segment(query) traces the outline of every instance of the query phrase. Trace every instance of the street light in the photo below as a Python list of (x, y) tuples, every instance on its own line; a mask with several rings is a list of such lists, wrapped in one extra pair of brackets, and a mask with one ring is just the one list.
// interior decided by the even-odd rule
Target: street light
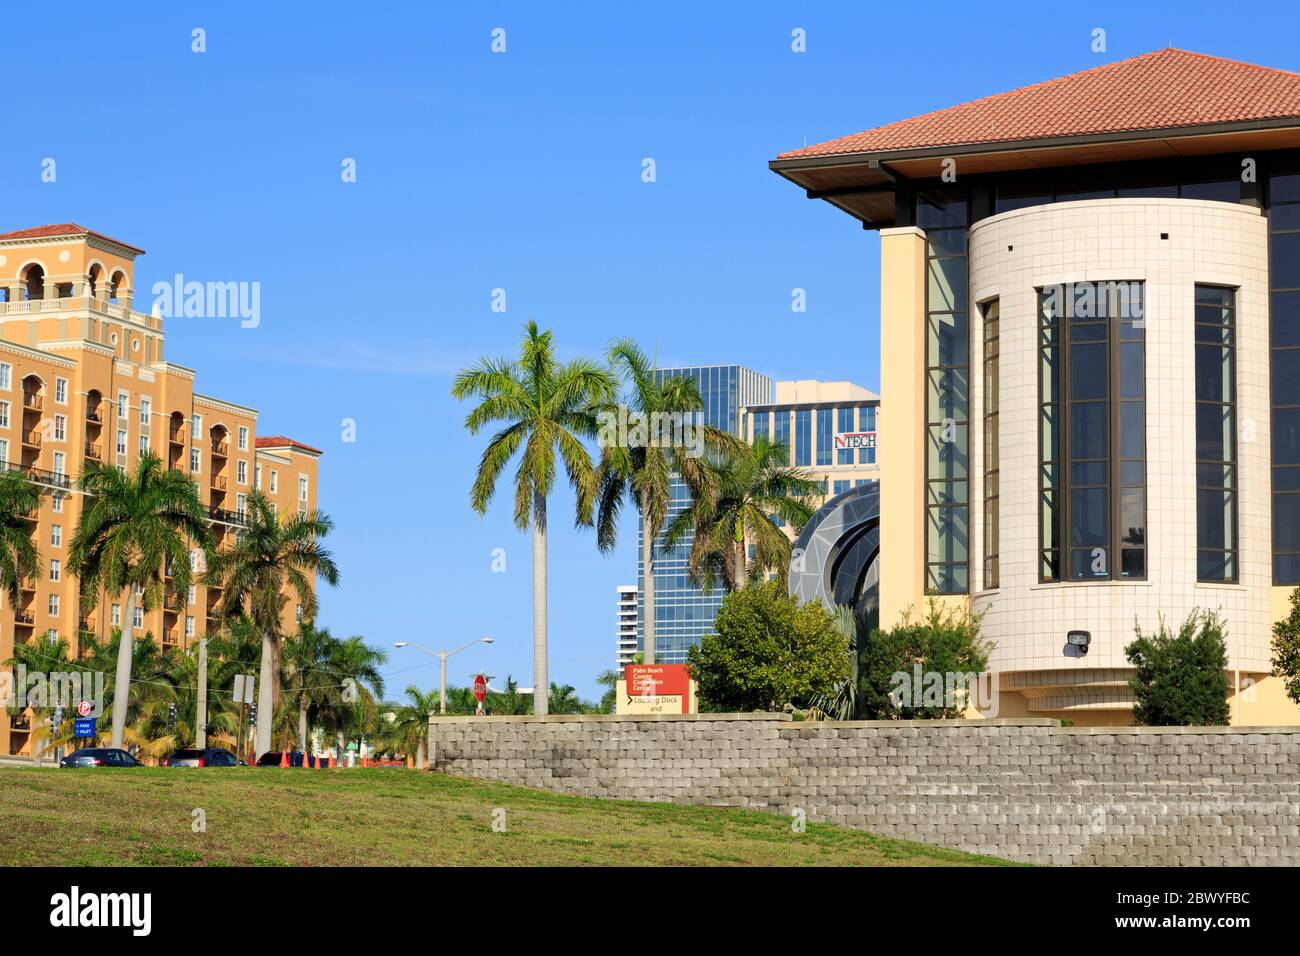
[(395, 642), (394, 647), (399, 649), (409, 646), (427, 653), (440, 659), (440, 714), (445, 715), (446, 711), (446, 666), (447, 658), (478, 643), (493, 644), (495, 639), (491, 637), (483, 637), (469, 642), (453, 650), (435, 651), (412, 642), (401, 641)]

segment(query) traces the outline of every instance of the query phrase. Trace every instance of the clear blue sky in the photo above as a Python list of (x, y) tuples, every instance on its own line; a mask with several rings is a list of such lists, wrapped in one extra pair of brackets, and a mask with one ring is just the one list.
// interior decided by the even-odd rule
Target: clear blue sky
[[(358, 633), (390, 651), (390, 690), (437, 684), (436, 663), (392, 641), (450, 647), (489, 633), (497, 644), (456, 657), (450, 675), (461, 684), (474, 669), (531, 680), (529, 539), (512, 528), (508, 492), (485, 519), (471, 513), (466, 496), (482, 442), (462, 432), (463, 409), (448, 396), (451, 374), (481, 354), (510, 354), (528, 317), (553, 329), (565, 355), (598, 355), (612, 336), (634, 335), (665, 364), (740, 362), (775, 378), (847, 379), (878, 387), (878, 247), (875, 235), (766, 170), (776, 152), (1171, 45), (1300, 71), (1295, 5), (1081, 3), (1058, 5), (737, 4), (725, 11), (707, 5), (405, 4), (307, 4), (144, 4), (112, 9), (82, 3), (9, 34), (0, 63), (11, 115), (0, 160), (1, 230), (71, 220), (150, 250), (138, 263), (137, 290), (182, 271), (189, 279), (262, 283), (262, 326), (252, 330), (218, 319), (173, 319), (168, 326), (168, 358), (199, 369), (198, 390), (259, 408), (261, 434), (285, 433), (322, 448), (321, 501), (339, 525), (330, 542), (343, 572), (341, 588), (323, 595), (321, 622), (340, 635)], [(618, 555), (600, 557), (590, 532), (565, 527), (572, 499), (560, 494), (551, 507), (551, 677), (595, 696), (594, 676), (614, 659), (614, 586), (635, 581), (635, 524), (627, 523)], [(808, 313), (790, 313), (792, 288), (807, 289)], [(356, 159), (358, 183), (339, 181), (343, 158)], [(506, 29), (507, 53), (490, 53), (491, 30)], [(491, 550), (507, 549), (507, 573), (491, 573)], [(207, 30), (207, 53), (191, 53), (192, 28)], [(506, 289), (508, 312), (490, 311), (491, 289)], [(807, 30), (807, 53), (790, 52), (793, 28)], [(1091, 52), (1091, 30), (1106, 29), (1108, 52)], [(641, 182), (642, 158), (655, 158), (658, 182)], [(356, 444), (341, 441), (342, 419), (357, 420)], [(45, 157), (57, 160), (57, 182), (40, 181)]]

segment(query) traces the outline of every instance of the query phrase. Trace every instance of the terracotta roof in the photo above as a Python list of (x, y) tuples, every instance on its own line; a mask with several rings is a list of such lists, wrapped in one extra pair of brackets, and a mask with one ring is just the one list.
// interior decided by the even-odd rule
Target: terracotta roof
[(255, 439), (255, 448), (276, 448), (293, 447), (317, 454), (323, 454), (321, 450), (289, 438), (277, 435), (278, 436), (260, 436)]
[(62, 236), (77, 236), (88, 235), (129, 248), (140, 254), (144, 254), (144, 250), (74, 223), (64, 223), (39, 226), (0, 234), (0, 241), (43, 238)]
[(782, 154), (780, 160), (865, 152), (878, 152), (1203, 126), (1300, 116), (1300, 74), (1172, 48), (1167, 48), (970, 102)]

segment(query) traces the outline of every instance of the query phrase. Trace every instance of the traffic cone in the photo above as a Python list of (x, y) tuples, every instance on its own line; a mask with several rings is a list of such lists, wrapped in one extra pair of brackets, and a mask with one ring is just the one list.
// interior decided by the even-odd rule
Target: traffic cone
[(310, 753), (307, 751), (303, 751), (303, 769), (311, 769), (310, 758)]
[(281, 751), (281, 757), (280, 768), (288, 768), (290, 764), (288, 753), (288, 751)]
[(328, 769), (334, 769), (336, 765), (334, 755), (331, 753), (328, 758)]

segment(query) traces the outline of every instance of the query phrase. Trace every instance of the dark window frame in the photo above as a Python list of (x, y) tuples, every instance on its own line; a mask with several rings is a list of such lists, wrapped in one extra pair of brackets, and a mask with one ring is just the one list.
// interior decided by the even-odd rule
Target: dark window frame
[[(1214, 327), (1195, 318), (1195, 310), (1200, 304), (1200, 289), (1213, 289), (1228, 292), (1228, 321), (1217, 324), (1218, 329), (1227, 331), (1220, 348), (1226, 350), (1228, 356), (1229, 396), (1227, 401), (1203, 401), (1195, 393), (1197, 383), (1194, 372), (1194, 403), (1197, 412), (1202, 404), (1226, 406), (1229, 415), (1228, 446), (1225, 458), (1220, 460), (1201, 459), (1199, 449), (1200, 437), (1197, 433), (1194, 449), (1194, 460), (1196, 468), (1197, 525), (1197, 582), (1209, 584), (1238, 584), (1240, 579), (1240, 510), (1239, 487), (1240, 466), (1237, 427), (1237, 404), (1238, 390), (1236, 328), (1238, 287), (1213, 283), (1196, 283), (1194, 287), (1194, 347), (1197, 351), (1211, 344), (1196, 337), (1196, 330), (1203, 326)], [(1201, 491), (1218, 491), (1231, 500), (1231, 547), (1212, 549), (1202, 547), (1199, 502)], [(1220, 578), (1201, 577), (1200, 555), (1203, 551), (1218, 552), (1231, 557), (1232, 575)], [(1201, 465), (1222, 467), (1228, 477), (1221, 485), (1201, 485)], [(1196, 426), (1199, 432), (1199, 415)]]

